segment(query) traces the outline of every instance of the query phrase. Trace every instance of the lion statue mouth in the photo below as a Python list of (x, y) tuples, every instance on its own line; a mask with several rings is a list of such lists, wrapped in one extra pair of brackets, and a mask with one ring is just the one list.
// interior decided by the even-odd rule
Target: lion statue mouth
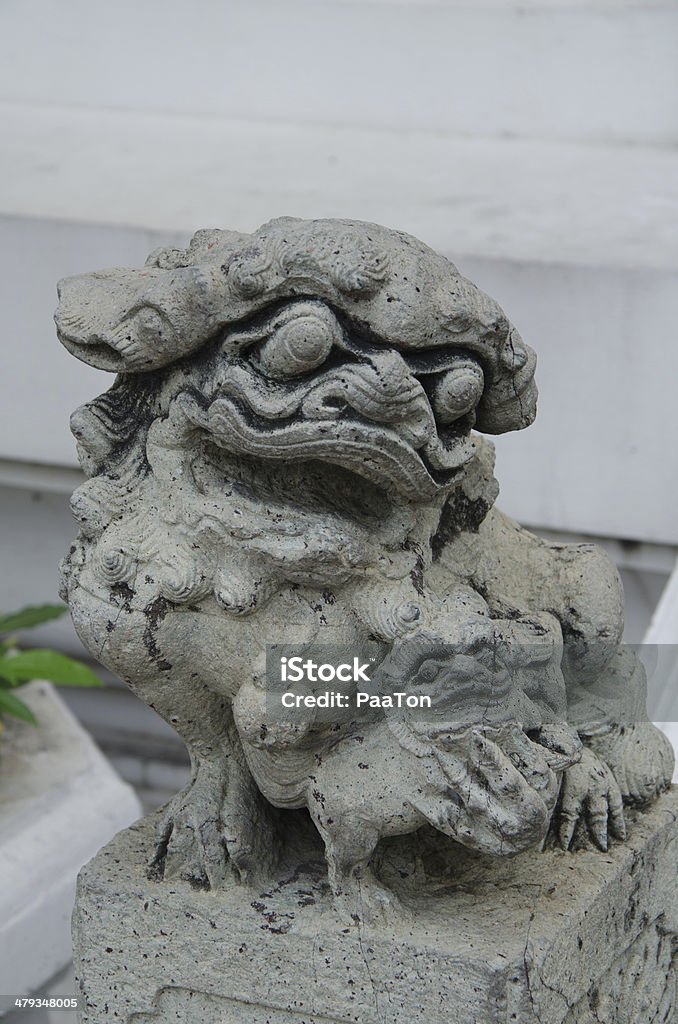
[[(415, 353), (401, 352), (373, 334), (367, 339), (323, 301), (298, 299), (257, 318), (254, 324), (227, 331), (213, 347), (200, 387), (178, 392), (175, 398), (176, 411), (218, 447), (249, 459), (280, 460), (287, 462), (326, 462), (362, 476), (394, 497), (411, 502), (429, 502), (450, 488), (464, 466), (473, 459), (478, 445), (471, 434), (485, 389), (485, 375), (480, 362), (470, 351), (458, 348)], [(514, 376), (512, 402), (522, 402), (522, 414), (531, 400), (534, 366), (527, 349), (512, 339), (516, 361), (524, 360)]]
[(185, 417), (221, 448), (246, 457), (300, 462), (321, 461), (340, 466), (409, 501), (427, 501), (435, 497), (473, 457), (477, 446), (470, 434), (475, 408), (483, 393), (483, 373), (477, 361), (465, 353), (437, 354), (410, 359), (386, 345), (356, 341), (330, 308), (321, 302), (302, 300), (288, 304), (253, 327), (228, 333), (221, 345), (222, 358), (214, 359), (211, 379), (202, 394), (184, 393), (178, 399)]

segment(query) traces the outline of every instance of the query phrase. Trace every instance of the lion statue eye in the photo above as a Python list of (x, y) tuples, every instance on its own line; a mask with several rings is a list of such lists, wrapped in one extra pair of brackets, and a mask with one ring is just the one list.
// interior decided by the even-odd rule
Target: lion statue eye
[(437, 420), (442, 426), (451, 423), (475, 409), (483, 395), (484, 385), (484, 373), (474, 360), (468, 359), (442, 374), (435, 385), (431, 398), (431, 404)]
[(311, 372), (326, 360), (335, 342), (341, 334), (339, 324), (330, 312), (323, 310), (322, 314), (311, 311), (296, 315), (276, 328), (254, 354), (254, 359), (263, 373), (272, 378), (282, 380)]

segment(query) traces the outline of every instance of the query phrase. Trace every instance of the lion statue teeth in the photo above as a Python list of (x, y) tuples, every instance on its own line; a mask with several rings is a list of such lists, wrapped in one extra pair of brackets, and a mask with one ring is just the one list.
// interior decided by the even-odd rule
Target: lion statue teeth
[[(246, 881), (270, 877), (282, 833), (295, 827), (290, 808), (306, 808), (324, 841), (332, 890), (352, 921), (357, 914), (401, 913), (371, 870), (379, 838), (432, 826), (455, 842), (497, 855), (515, 854), (555, 834), (564, 846), (591, 843), (601, 848), (624, 835), (623, 803), (653, 799), (670, 783), (673, 754), (641, 710), (645, 681), (638, 661), (619, 647), (623, 627), (620, 583), (605, 556), (591, 545), (551, 545), (520, 528), (497, 510), (492, 445), (480, 435), (523, 429), (536, 417), (535, 356), (497, 304), (443, 258), (409, 235), (358, 221), (280, 219), (248, 235), (221, 230), (199, 231), (186, 249), (158, 249), (141, 269), (101, 271), (61, 281), (56, 322), (59, 339), (76, 357), (117, 374), (111, 390), (74, 412), (71, 423), (86, 479), (71, 504), (80, 532), (62, 566), (62, 587), (79, 634), (90, 650), (172, 725), (187, 743), (193, 766), (191, 783), (165, 808), (149, 863), (153, 875), (210, 887), (225, 884), (229, 870)], [(383, 692), (434, 693), (434, 717), (415, 720), (380, 707), (356, 708), (354, 684), (339, 686), (350, 705), (328, 721), (310, 714), (287, 721), (276, 707), (265, 653), (280, 648), (361, 650), (376, 644), (375, 671)]]

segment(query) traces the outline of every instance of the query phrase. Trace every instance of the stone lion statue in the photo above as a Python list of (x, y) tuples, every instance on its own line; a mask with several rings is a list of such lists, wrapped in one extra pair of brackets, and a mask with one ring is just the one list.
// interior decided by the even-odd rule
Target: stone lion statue
[[(536, 416), (535, 356), (498, 306), (445, 259), (408, 234), (361, 222), (281, 218), (249, 235), (219, 230), (199, 231), (186, 249), (159, 249), (142, 269), (116, 269), (63, 280), (56, 320), (59, 339), (77, 358), (117, 374), (111, 390), (74, 412), (71, 425), (87, 480), (71, 499), (80, 532), (63, 564), (63, 591), (82, 642), (181, 735), (191, 755), (192, 781), (164, 810), (149, 865), (156, 877), (182, 877), (204, 887), (220, 886), (229, 870), (244, 880), (270, 876), (280, 842), (305, 807), (324, 842), (331, 890), (355, 914), (384, 913), (394, 900), (371, 870), (378, 840), (431, 826), (455, 842), (494, 855), (513, 855), (554, 835), (564, 848), (625, 838), (624, 805), (649, 802), (669, 785), (674, 762), (669, 743), (645, 718), (643, 668), (622, 645), (622, 594), (616, 571), (596, 546), (547, 544), (497, 510), (492, 445), (481, 436), (526, 428)], [(304, 651), (327, 645), (360, 653), (374, 646), (375, 694), (430, 694), (429, 713), (390, 709), (382, 698), (358, 709), (355, 680), (339, 684), (347, 705), (329, 716), (310, 711), (284, 713), (273, 694), (266, 656), (277, 645)]]

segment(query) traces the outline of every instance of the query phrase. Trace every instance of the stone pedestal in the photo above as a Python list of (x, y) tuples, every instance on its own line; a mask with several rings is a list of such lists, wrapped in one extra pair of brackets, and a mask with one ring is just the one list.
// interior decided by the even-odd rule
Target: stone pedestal
[(82, 1024), (99, 1024), (113, 1020), (130, 1024), (182, 1021), (206, 1024), (329, 1024), (335, 1022), (431, 1024), (455, 1022), (462, 1024), (669, 1024), (677, 1019), (676, 940), (678, 929), (678, 792), (675, 788), (643, 815), (628, 814), (629, 840), (603, 853), (585, 850), (567, 854), (555, 849), (499, 860), (468, 853), (432, 831), (382, 845), (380, 873), (412, 912), (397, 926), (346, 926), (330, 909), (320, 849), (309, 832), (306, 847), (288, 854), (270, 889), (257, 893), (233, 882), (219, 892), (199, 891), (189, 885), (148, 880), (145, 865), (152, 847), (152, 817), (119, 834), (81, 873), (74, 925), (76, 971), (84, 1001)]

